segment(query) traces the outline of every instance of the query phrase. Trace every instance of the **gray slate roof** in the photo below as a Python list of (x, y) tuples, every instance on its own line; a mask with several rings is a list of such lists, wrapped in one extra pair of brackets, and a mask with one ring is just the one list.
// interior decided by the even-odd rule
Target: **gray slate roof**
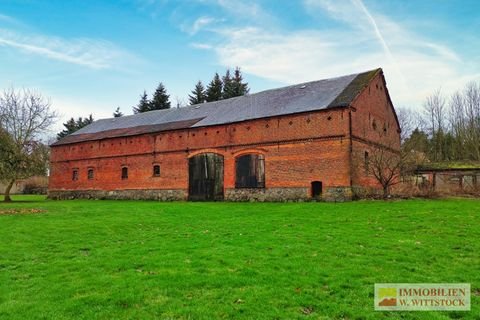
[(299, 84), (214, 102), (200, 104), (186, 107), (152, 111), (123, 117), (98, 120), (53, 144), (59, 145), (83, 141), (100, 139), (176, 129), (200, 127), (225, 124), (243, 121), (326, 109), (336, 107), (348, 106), (352, 101), (369, 82), (382, 69), (377, 69), (366, 72)]

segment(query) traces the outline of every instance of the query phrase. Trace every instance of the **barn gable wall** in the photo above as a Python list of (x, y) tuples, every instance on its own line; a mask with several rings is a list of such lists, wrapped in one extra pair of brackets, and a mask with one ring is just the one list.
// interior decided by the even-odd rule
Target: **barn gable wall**
[(392, 151), (400, 150), (400, 140), (399, 127), (394, 108), (389, 98), (383, 75), (379, 73), (362, 92), (355, 100), (352, 105), (356, 109), (352, 114), (352, 185), (355, 187), (378, 188), (379, 184), (372, 175), (365, 170), (364, 155), (368, 151), (369, 157), (373, 156), (378, 148), (385, 148)]

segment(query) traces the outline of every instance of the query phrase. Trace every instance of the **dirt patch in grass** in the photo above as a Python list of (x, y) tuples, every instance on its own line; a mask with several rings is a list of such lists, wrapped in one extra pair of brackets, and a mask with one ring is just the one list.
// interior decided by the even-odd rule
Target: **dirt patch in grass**
[(28, 208), (22, 208), (20, 209), (12, 209), (0, 210), (0, 215), (6, 215), (25, 214), (38, 214), (45, 213), (48, 211), (41, 209), (32, 208), (26, 209)]

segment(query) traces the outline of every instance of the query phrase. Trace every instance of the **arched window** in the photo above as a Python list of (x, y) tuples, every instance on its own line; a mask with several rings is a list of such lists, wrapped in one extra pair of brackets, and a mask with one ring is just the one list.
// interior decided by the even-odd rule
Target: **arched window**
[(73, 169), (72, 174), (72, 179), (73, 181), (77, 181), (79, 176), (79, 174), (78, 169)]
[(93, 168), (89, 168), (87, 172), (87, 176), (88, 180), (93, 180), (94, 178), (94, 170)]
[(153, 176), (155, 177), (159, 177), (160, 175), (160, 165), (154, 165), (153, 168)]
[(265, 165), (264, 156), (260, 154), (246, 154), (248, 155), (243, 155), (236, 158), (236, 175), (235, 188), (265, 188)]
[(128, 167), (122, 167), (121, 176), (122, 180), (124, 180), (128, 179)]

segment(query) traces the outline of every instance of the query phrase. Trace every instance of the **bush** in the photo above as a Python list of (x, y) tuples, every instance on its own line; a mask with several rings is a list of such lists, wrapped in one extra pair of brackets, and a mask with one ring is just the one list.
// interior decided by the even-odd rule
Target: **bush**
[(47, 194), (48, 186), (48, 178), (46, 177), (33, 177), (26, 180), (25, 180), (23, 188), (23, 194), (32, 194), (45, 195)]

